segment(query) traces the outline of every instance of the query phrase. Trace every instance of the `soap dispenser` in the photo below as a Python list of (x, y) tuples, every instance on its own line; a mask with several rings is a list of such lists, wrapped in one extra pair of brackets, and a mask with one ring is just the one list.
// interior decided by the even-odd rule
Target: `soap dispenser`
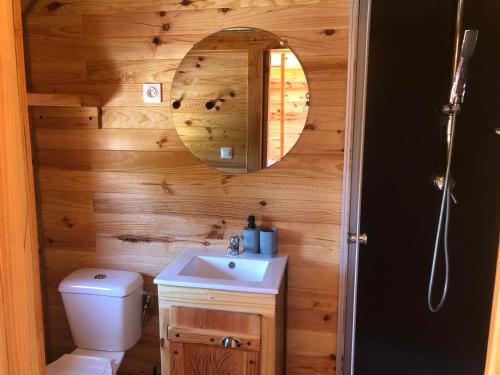
[(248, 224), (243, 230), (243, 250), (245, 254), (250, 255), (256, 255), (259, 253), (260, 245), (260, 229), (256, 227), (255, 220), (255, 216), (251, 215), (247, 217)]

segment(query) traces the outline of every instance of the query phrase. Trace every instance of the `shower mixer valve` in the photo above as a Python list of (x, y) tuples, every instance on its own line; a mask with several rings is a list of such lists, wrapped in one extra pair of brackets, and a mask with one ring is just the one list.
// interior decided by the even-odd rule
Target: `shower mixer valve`
[(447, 116), (451, 116), (455, 114), (460, 112), (461, 108), (460, 109), (460, 104), (446, 104), (441, 108), (441, 112), (442, 114)]
[[(439, 191), (443, 191), (444, 190), (445, 180), (445, 176), (440, 175), (435, 177), (434, 178), (433, 182), (435, 186)], [(450, 192), (450, 196), (455, 204), (459, 203), (458, 202), (453, 192), (454, 189), (456, 184), (454, 179), (451, 176), (449, 179), (449, 184), (448, 188)]]

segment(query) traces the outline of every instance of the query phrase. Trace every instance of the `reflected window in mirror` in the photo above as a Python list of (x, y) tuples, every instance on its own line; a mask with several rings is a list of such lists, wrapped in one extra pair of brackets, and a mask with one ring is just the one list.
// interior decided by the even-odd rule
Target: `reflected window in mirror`
[(266, 138), (263, 159), (265, 163), (264, 167), (270, 166), (280, 160), (288, 153), (302, 133), (308, 114), (309, 98), (307, 80), (301, 65), (296, 56), (287, 48), (269, 50), (268, 58), (269, 63), (267, 85), (267, 111), (264, 125)]
[(281, 160), (293, 147), (302, 133), (307, 117), (309, 102), (306, 76), (298, 59), (285, 43), (273, 35), (265, 31), (247, 28), (225, 29), (211, 35), (197, 43), (184, 58), (177, 69), (172, 85), (170, 107), (175, 128), (186, 147), (201, 161), (227, 173), (244, 173), (257, 171)]

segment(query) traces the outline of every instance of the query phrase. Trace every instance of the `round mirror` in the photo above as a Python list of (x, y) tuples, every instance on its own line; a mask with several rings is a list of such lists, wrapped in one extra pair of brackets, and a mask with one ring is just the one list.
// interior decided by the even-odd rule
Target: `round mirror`
[(231, 28), (212, 34), (195, 45), (181, 62), (174, 77), (171, 92), (171, 111), (176, 130), (186, 147), (201, 161), (228, 173), (247, 173), (268, 167), (282, 159), (296, 143), (304, 128), (309, 108), (308, 86), (304, 70), (294, 53), (279, 39), (270, 33), (251, 28)]

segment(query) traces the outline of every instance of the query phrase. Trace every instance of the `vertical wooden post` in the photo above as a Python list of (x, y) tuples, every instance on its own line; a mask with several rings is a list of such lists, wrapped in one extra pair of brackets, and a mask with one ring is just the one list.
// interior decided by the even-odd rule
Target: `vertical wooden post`
[(256, 171), (261, 169), (262, 161), (261, 162), (262, 152), (262, 120), (263, 116), (262, 112), (263, 92), (263, 61), (264, 55), (262, 50), (256, 49), (249, 49), (248, 60), (248, 94), (247, 147), (247, 172)]
[(485, 370), (485, 375), (496, 375), (500, 374), (500, 247), (499, 245), (496, 273), (496, 278), (493, 299), (489, 338), (487, 356)]
[(21, 11), (19, 0), (2, 0), (0, 4), (0, 196), (0, 373), (7, 374), (40, 375), (45, 373), (44, 347), (40, 284), (33, 181), (24, 69)]
[(284, 51), (281, 54), (281, 74), (280, 97), (280, 159), (282, 159), (284, 155), (285, 139), (285, 81), (285, 71), (286, 57)]

